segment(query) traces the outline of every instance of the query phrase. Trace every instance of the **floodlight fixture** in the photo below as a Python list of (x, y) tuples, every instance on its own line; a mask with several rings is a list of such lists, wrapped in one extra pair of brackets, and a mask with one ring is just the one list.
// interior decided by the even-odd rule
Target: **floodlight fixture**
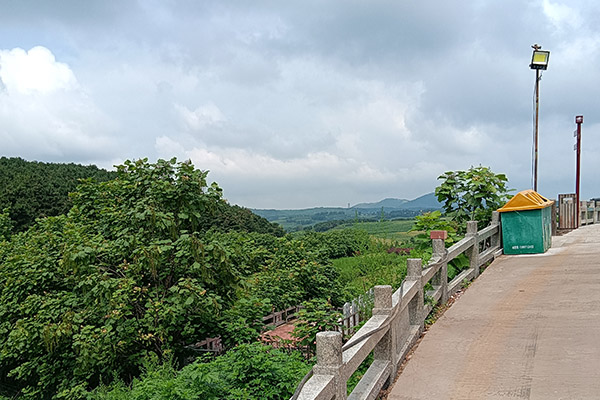
[(532, 60), (530, 66), (531, 69), (540, 70), (546, 70), (548, 65), (550, 51), (544, 51), (534, 48), (532, 56)]

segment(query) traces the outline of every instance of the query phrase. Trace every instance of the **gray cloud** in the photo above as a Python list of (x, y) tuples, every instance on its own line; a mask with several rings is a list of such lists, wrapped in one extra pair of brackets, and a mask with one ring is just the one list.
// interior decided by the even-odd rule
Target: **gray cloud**
[[(129, 158), (190, 157), (200, 169), (211, 169), (209, 177), (219, 182), (231, 202), (253, 207), (303, 207), (354, 203), (388, 197), (414, 197), (432, 191), (441, 172), (482, 164), (509, 175), (513, 188), (529, 188), (531, 180), (532, 102), (534, 74), (528, 67), (532, 43), (538, 42), (551, 51), (550, 68), (543, 74), (540, 131), (540, 192), (549, 196), (571, 190), (574, 173), (573, 115), (585, 114), (583, 160), (587, 172), (600, 167), (594, 117), (598, 113), (595, 89), (599, 83), (600, 32), (595, 21), (600, 7), (591, 1), (480, 1), (476, 2), (308, 1), (300, 3), (273, 1), (180, 1), (105, 1), (11, 2), (0, 16), (0, 52), (42, 46), (72, 73), (76, 87), (40, 97), (19, 96), (0, 89), (0, 133), (5, 154), (54, 161), (93, 162), (105, 167)], [(584, 196), (595, 196), (600, 179), (590, 172), (583, 177)]]

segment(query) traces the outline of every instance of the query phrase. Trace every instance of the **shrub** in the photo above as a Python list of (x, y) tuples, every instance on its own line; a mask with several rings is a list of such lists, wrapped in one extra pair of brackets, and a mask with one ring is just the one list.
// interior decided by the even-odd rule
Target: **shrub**
[(155, 359), (145, 365), (144, 372), (129, 387), (120, 381), (108, 386), (101, 387), (88, 395), (88, 400), (181, 400), (260, 399), (270, 400), (288, 398), (292, 395), (298, 383), (310, 367), (298, 352), (286, 352), (257, 343), (240, 345), (231, 351), (211, 361), (205, 358), (185, 367), (178, 373), (170, 362), (160, 363)]

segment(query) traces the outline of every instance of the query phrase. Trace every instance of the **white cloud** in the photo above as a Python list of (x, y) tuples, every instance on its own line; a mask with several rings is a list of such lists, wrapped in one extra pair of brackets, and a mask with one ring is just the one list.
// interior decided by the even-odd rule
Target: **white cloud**
[(556, 29), (562, 30), (568, 28), (572, 28), (574, 29), (579, 28), (582, 24), (582, 19), (577, 9), (569, 6), (569, 5), (557, 2), (552, 2), (549, 0), (543, 0), (542, 6), (543, 12)]
[[(197, 168), (210, 171), (209, 180), (218, 182), (225, 190), (225, 197), (236, 203), (249, 207), (266, 208), (283, 204), (287, 207), (298, 208), (305, 206), (307, 202), (320, 196), (324, 204), (345, 205), (345, 195), (349, 202), (357, 202), (361, 200), (356, 193), (370, 188), (379, 192), (382, 185), (391, 188), (418, 184), (425, 179), (432, 183), (431, 174), (437, 176), (443, 167), (434, 161), (421, 161), (403, 168), (387, 169), (367, 160), (343, 157), (336, 154), (325, 152), (309, 153), (302, 157), (284, 160), (262, 153), (256, 153), (248, 150), (232, 148), (211, 149), (204, 147), (187, 147), (171, 137), (159, 137), (155, 145), (159, 158), (169, 158), (175, 156), (180, 160), (191, 159)], [(403, 192), (410, 196), (418, 197), (428, 191), (417, 187), (411, 188), (404, 187)], [(332, 196), (330, 192), (333, 186), (339, 192)], [(269, 196), (264, 196), (264, 190), (268, 190)], [(251, 183), (252, 189), (246, 187)]]
[(166, 136), (161, 136), (155, 139), (155, 147), (157, 154), (161, 157), (166, 159), (174, 156), (181, 159), (185, 158), (185, 149), (181, 144), (174, 140)]
[(70, 68), (66, 64), (56, 61), (54, 56), (51, 51), (44, 47), (40, 46), (36, 46), (27, 51), (20, 48), (15, 48), (11, 50), (0, 50), (0, 78), (9, 94), (30, 94), (36, 92), (46, 94), (54, 92), (58, 90), (69, 90), (77, 88), (77, 82), (73, 73)]
[(184, 159), (191, 159), (198, 168), (212, 170), (222, 176), (226, 175), (268, 180), (304, 179), (309, 176), (318, 177), (329, 176), (344, 181), (384, 181), (392, 176), (390, 173), (374, 167), (363, 161), (350, 158), (343, 158), (337, 155), (325, 152), (309, 153), (303, 157), (287, 160), (282, 160), (269, 155), (256, 153), (242, 149), (231, 148), (215, 150), (199, 147), (186, 149), (184, 145), (169, 137), (162, 137), (157, 139), (156, 144), (157, 151), (164, 157), (174, 155)]
[(175, 108), (186, 129), (193, 131), (200, 131), (207, 127), (217, 125), (226, 121), (224, 116), (219, 108), (213, 104), (209, 104), (197, 107), (194, 111), (184, 106), (177, 104), (176, 103)]
[(43, 160), (93, 161), (100, 162), (115, 148), (114, 142), (106, 134), (111, 131), (111, 121), (98, 109), (79, 85), (74, 74), (67, 64), (56, 61), (55, 57), (49, 49), (38, 46), (27, 51), (17, 48), (10, 50), (0, 50), (0, 77), (6, 88), (0, 95), (0, 140), (3, 144), (3, 154)]

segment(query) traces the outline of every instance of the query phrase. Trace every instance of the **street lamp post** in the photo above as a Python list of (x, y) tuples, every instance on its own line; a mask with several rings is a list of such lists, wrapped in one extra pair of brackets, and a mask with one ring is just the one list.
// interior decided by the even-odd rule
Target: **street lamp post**
[(579, 115), (575, 117), (575, 121), (577, 126), (576, 134), (577, 138), (576, 147), (576, 212), (577, 212), (575, 221), (577, 229), (580, 225), (580, 219), (581, 215), (580, 204), (580, 167), (581, 145), (581, 125), (583, 122), (583, 115)]
[(529, 68), (536, 70), (535, 95), (536, 99), (535, 114), (534, 149), (534, 191), (537, 191), (538, 160), (538, 131), (539, 109), (539, 93), (540, 71), (547, 69), (550, 51), (541, 51), (541, 46), (536, 44), (532, 45), (533, 51), (532, 60)]

